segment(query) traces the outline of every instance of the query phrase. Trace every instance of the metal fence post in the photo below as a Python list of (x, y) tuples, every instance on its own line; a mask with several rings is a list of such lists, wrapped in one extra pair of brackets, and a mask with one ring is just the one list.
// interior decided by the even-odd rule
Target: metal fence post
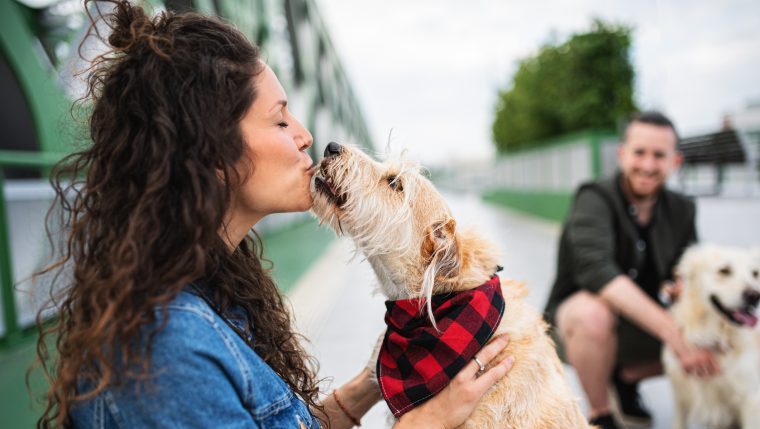
[(5, 333), (0, 339), (3, 342), (12, 342), (16, 340), (19, 330), (15, 305), (15, 297), (13, 291), (13, 280), (12, 265), (10, 247), (10, 240), (8, 228), (8, 218), (6, 210), (5, 187), (3, 170), (0, 166), (0, 296), (2, 299)]

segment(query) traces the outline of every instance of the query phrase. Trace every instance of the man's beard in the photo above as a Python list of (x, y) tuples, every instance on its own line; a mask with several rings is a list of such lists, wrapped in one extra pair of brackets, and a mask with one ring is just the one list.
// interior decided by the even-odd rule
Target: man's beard
[(657, 185), (653, 192), (646, 194), (637, 193), (632, 183), (632, 179), (629, 175), (623, 174), (623, 185), (626, 192), (630, 198), (633, 198), (634, 202), (640, 202), (655, 198), (659, 195), (664, 186), (664, 181)]

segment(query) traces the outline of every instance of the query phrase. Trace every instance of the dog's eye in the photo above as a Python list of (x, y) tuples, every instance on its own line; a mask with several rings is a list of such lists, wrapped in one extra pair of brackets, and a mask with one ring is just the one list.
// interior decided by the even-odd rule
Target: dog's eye
[(724, 276), (726, 276), (731, 275), (732, 271), (730, 266), (723, 266), (719, 271), (720, 274)]
[(403, 191), (403, 187), (401, 181), (397, 176), (393, 175), (389, 175), (388, 177), (387, 175), (387, 181), (390, 187), (394, 190), (399, 192)]
[(752, 274), (754, 278), (758, 278), (759, 276), (759, 272), (758, 270), (754, 270), (753, 269)]

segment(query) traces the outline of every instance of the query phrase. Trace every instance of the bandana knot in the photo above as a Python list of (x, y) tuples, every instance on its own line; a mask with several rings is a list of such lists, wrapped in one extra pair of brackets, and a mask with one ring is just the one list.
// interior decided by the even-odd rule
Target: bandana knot
[(435, 295), (430, 299), (438, 330), (434, 328), (425, 309), (424, 300), (419, 298), (393, 301), (386, 301), (385, 321), (387, 328), (377, 364), (377, 374), (383, 397), (394, 415), (398, 417), (442, 390), (490, 339), (498, 326), (504, 311), (505, 303), (498, 276), (494, 274), (486, 283), (474, 289), (460, 292)]

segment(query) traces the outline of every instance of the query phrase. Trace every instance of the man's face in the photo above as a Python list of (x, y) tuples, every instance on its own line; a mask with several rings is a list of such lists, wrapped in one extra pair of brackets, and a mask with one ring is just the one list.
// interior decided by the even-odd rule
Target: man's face
[(671, 173), (680, 166), (681, 157), (676, 148), (676, 133), (669, 127), (635, 122), (629, 125), (625, 137), (625, 141), (618, 147), (618, 160), (624, 177), (630, 190), (635, 198), (646, 198), (655, 195), (664, 184)]

